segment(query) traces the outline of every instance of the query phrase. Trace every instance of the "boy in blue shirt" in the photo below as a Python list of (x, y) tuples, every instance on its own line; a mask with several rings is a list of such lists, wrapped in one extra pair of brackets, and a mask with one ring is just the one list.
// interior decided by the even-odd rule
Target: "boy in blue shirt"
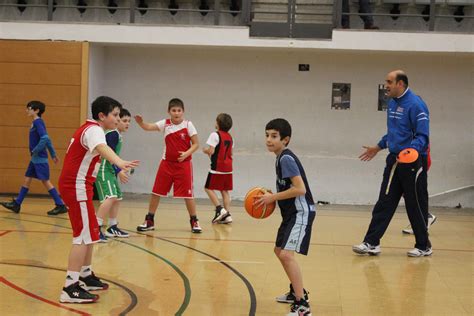
[(294, 257), (294, 252), (307, 255), (310, 242), (312, 226), (315, 216), (315, 206), (303, 166), (295, 154), (287, 148), (291, 137), (291, 125), (284, 119), (279, 118), (271, 121), (266, 125), (266, 145), (268, 150), (276, 155), (277, 194), (267, 193), (256, 201), (256, 205), (267, 204), (277, 201), (282, 214), (282, 222), (278, 230), (274, 251), (281, 263), (290, 281), (290, 291), (276, 298), (279, 303), (292, 303), (289, 316), (310, 316), (311, 312), (309, 304), (308, 294), (303, 287), (303, 280), (300, 268)]
[(57, 156), (47, 133), (45, 124), (41, 117), (45, 110), (45, 104), (39, 101), (32, 101), (27, 104), (27, 115), (33, 119), (29, 134), (29, 148), (31, 156), (31, 160), (26, 171), (24, 182), (17, 197), (10, 202), (0, 202), (0, 205), (16, 213), (20, 212), (22, 202), (27, 194), (33, 178), (40, 180), (54, 200), (56, 207), (46, 213), (49, 215), (55, 215), (67, 213), (67, 209), (54, 186), (52, 184), (49, 179), (50, 174), (49, 169), (47, 149), (50, 153), (51, 157), (56, 165), (60, 160)]

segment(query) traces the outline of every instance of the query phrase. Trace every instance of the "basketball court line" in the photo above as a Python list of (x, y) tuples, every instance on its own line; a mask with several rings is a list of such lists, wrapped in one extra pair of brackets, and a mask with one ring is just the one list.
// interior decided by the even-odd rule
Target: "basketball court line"
[[(156, 238), (179, 246), (184, 247), (202, 254), (211, 258), (220, 263), (229, 269), (235, 274), (243, 281), (247, 288), (249, 292), (250, 298), (250, 308), (249, 315), (255, 315), (257, 303), (256, 302), (256, 297), (255, 293), (251, 284), (241, 273), (231, 266), (224, 262), (220, 259), (214, 256), (194, 248), (169, 240), (160, 237), (150, 236), (146, 234), (142, 234), (138, 233), (138, 235), (142, 235), (149, 237)], [(141, 247), (125, 241), (119, 240), (114, 240), (139, 249), (162, 260), (166, 263), (173, 266), (172, 267), (182, 278), (185, 285), (185, 297), (182, 304), (180, 308), (176, 314), (180, 315), (184, 312), (190, 301), (191, 293), (191, 289), (189, 283), (189, 281), (184, 273), (176, 266), (166, 259), (153, 252)], [(21, 221), (37, 223), (52, 226), (68, 229), (72, 229), (70, 227), (54, 224), (43, 222), (20, 219), (5, 217), (0, 217), (0, 218)], [(33, 214), (27, 214), (41, 217), (52, 218), (49, 216)], [(60, 218), (64, 220), (69, 220), (66, 218)], [(53, 234), (56, 232), (50, 232)]]
[[(138, 234), (130, 237), (137, 237), (141, 235), (145, 237), (152, 237), (160, 239), (167, 241), (166, 239), (182, 240), (194, 240), (209, 241), (232, 242), (237, 242), (263, 244), (263, 243), (270, 244), (274, 244), (274, 241), (256, 240), (232, 239), (225, 239), (203, 238), (192, 238), (172, 236), (157, 236), (140, 233), (131, 230), (123, 229), (132, 233)], [(317, 246), (352, 247), (352, 244), (346, 244), (324, 243), (309, 243), (313, 246)], [(439, 248), (435, 248), (436, 251), (443, 251), (460, 252), (473, 253), (474, 249), (465, 249)], [(39, 231), (17, 230), (9, 230), (9, 232), (21, 232), (42, 233), (61, 234), (70, 233), (64, 232), (57, 232)], [(404, 246), (384, 246), (383, 249), (398, 249), (403, 250), (407, 248)], [(1, 219), (20, 220), (20, 219), (11, 218), (7, 217), (0, 217)], [(47, 216), (32, 214), (28, 214), (43, 217), (47, 217)], [(403, 236), (408, 238), (409, 236)]]
[(223, 260), (218, 261), (212, 260), (200, 259), (199, 262), (203, 262), (220, 263), (229, 263), (246, 264), (264, 264), (264, 262), (246, 261), (241, 261)]
[[(129, 305), (123, 311), (118, 314), (121, 316), (126, 315), (136, 307), (138, 299), (135, 293), (130, 289), (125, 286), (114, 281), (109, 279), (103, 278), (103, 280), (115, 285), (125, 291), (129, 296), (131, 301)], [(43, 265), (26, 264), (22, 263), (6, 262), (0, 261), (0, 265), (23, 266), (23, 267), (36, 268), (66, 272), (66, 270), (60, 268)], [(82, 312), (84, 316), (85, 315), (91, 315), (86, 313)], [(54, 302), (52, 303), (59, 304)]]
[(5, 278), (0, 276), (0, 283), (2, 283), (11, 288), (23, 294), (40, 301), (47, 304), (63, 309), (67, 310), (74, 313), (84, 316), (91, 316), (91, 314), (65, 306), (56, 302), (51, 301), (35, 294), (28, 291), (9, 281)]
[(11, 232), (11, 230), (5, 230), (7, 231), (3, 231), (0, 233), (0, 237), (1, 237)]
[[(139, 249), (145, 252), (158, 258), (163, 261), (167, 264), (171, 264), (171, 267), (176, 271), (181, 271), (178, 273), (183, 280), (185, 289), (185, 297), (182, 304), (180, 308), (176, 314), (181, 315), (184, 311), (188, 305), (190, 300), (191, 294), (191, 289), (189, 285), (189, 281), (184, 273), (177, 267), (168, 260), (160, 256), (159, 255), (139, 246), (126, 242), (117, 240), (117, 241)], [(62, 226), (57, 224), (53, 224), (44, 222), (34, 221), (22, 219), (18, 219), (5, 217), (0, 217), (0, 218), (13, 220), (29, 222), (68, 229), (71, 230), (71, 228), (66, 226)], [(36, 215), (39, 216), (48, 217), (41, 215)], [(114, 281), (110, 283), (116, 284)], [(56, 232), (50, 232), (53, 234)]]
[[(249, 315), (255, 315), (256, 311), (257, 303), (255, 292), (250, 282), (237, 270), (228, 264), (224, 262), (219, 258), (207, 253), (192, 247), (187, 246), (167, 239), (162, 237), (153, 236), (142, 233), (135, 233), (138, 235), (142, 235), (148, 237), (154, 238), (195, 251), (209, 257), (225, 266), (226, 268), (230, 270), (242, 280), (246, 286), (248, 290), (250, 298), (250, 306)], [(116, 240), (116, 241), (124, 243), (137, 248), (161, 258), (160, 256), (146, 249), (124, 241)], [(59, 217), (54, 217), (29, 213), (24, 213), (22, 214), (55, 219), (60, 219), (69, 221), (69, 218)], [(53, 224), (42, 222), (35, 222), (38, 223), (53, 226), (69, 229), (70, 231), (70, 227)], [(18, 219), (6, 217), (0, 217), (1, 218), (20, 221), (23, 219)], [(135, 232), (127, 229), (124, 229), (126, 231)], [(34, 222), (36, 221), (26, 220), (25, 221)], [(186, 303), (186, 299), (183, 302), (184, 305)], [(187, 238), (188, 241), (191, 238)], [(213, 240), (212, 238), (207, 240)]]

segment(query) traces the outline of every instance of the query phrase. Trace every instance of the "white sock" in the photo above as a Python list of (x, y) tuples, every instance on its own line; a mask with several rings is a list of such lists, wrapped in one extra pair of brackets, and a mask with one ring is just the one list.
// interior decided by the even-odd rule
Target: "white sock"
[(97, 216), (97, 220), (99, 227), (103, 226), (103, 219), (98, 217)]
[(92, 274), (92, 266), (90, 265), (88, 266), (82, 266), (80, 274), (81, 278), (82, 276), (83, 278), (88, 276)]
[(117, 225), (118, 224), (117, 219), (118, 218), (109, 218), (108, 223), (109, 227), (115, 225)]
[(65, 283), (65, 287), (67, 287), (74, 283), (78, 282), (80, 274), (80, 272), (73, 271), (69, 271), (68, 269)]

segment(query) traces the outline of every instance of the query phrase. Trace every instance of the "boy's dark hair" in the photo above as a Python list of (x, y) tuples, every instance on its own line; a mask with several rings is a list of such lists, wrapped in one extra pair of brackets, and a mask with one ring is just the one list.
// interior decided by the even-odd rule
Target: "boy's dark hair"
[(232, 127), (233, 123), (232, 119), (230, 115), (226, 113), (221, 113), (217, 116), (216, 120), (219, 130), (223, 130), (221, 131), (228, 132)]
[(128, 109), (122, 108), (120, 111), (119, 117), (121, 118), (125, 116), (131, 117), (131, 113), (127, 110)]
[[(278, 131), (280, 135), (280, 139), (282, 140), (286, 137), (290, 137), (291, 138), (292, 131), (290, 123), (286, 120), (282, 118), (276, 118), (278, 119), (274, 119), (267, 123), (265, 130), (274, 130)], [(289, 140), (288, 142), (286, 145), (289, 145)]]
[(122, 109), (122, 105), (116, 100), (112, 98), (105, 96), (101, 96), (97, 98), (92, 102), (92, 116), (94, 120), (98, 120), (99, 118), (99, 113), (103, 113), (106, 116), (116, 108)]
[(403, 82), (405, 87), (408, 87), (408, 78), (406, 74), (402, 73), (397, 73), (395, 80), (396, 83), (400, 81), (402, 81)]
[(31, 108), (33, 110), (39, 110), (38, 114), (39, 118), (45, 111), (45, 105), (44, 103), (40, 101), (37, 101), (33, 100), (35, 101), (30, 101), (26, 106), (27, 108)]
[(183, 110), (184, 112), (184, 104), (182, 100), (178, 98), (174, 98), (169, 101), (168, 110), (169, 111), (174, 107), (181, 107)]

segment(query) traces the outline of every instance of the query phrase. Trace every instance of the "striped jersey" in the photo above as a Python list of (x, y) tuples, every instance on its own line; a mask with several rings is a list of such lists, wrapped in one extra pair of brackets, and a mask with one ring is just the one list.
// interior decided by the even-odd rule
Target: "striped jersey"
[(280, 192), (290, 189), (292, 185), (291, 178), (297, 176), (301, 176), (305, 186), (306, 191), (305, 195), (298, 196), (296, 197), (278, 201), (278, 202), (283, 218), (287, 218), (299, 213), (305, 215), (300, 219), (304, 222), (299, 224), (305, 224), (309, 217), (309, 212), (315, 212), (314, 202), (312, 194), (309, 187), (305, 172), (301, 163), (295, 154), (290, 149), (284, 149), (282, 153), (276, 158), (277, 191)]

